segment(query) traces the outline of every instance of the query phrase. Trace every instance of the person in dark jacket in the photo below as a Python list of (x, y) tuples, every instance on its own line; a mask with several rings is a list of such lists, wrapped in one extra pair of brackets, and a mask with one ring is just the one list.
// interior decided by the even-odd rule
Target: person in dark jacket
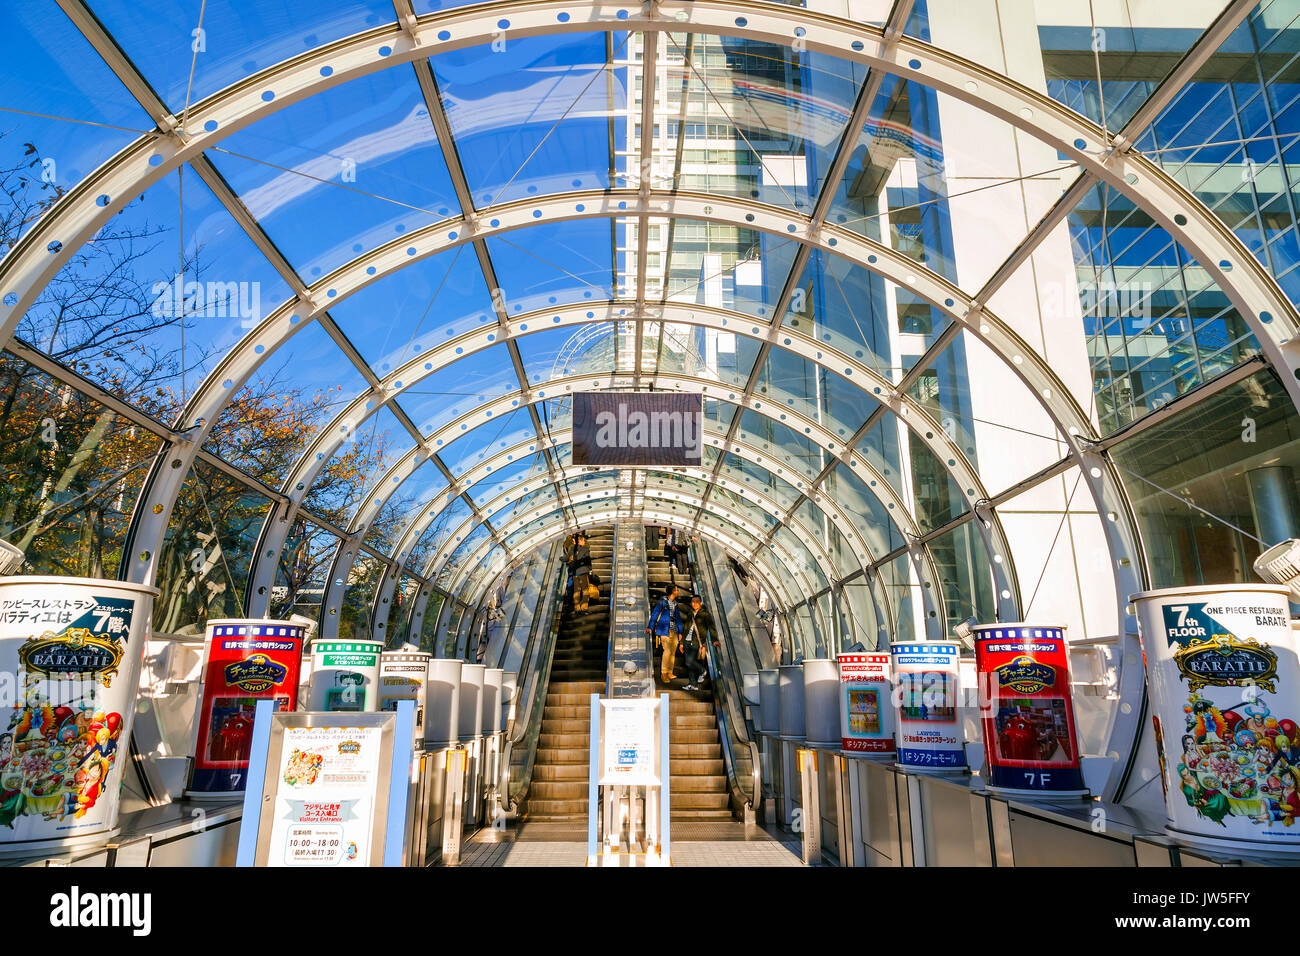
[(646, 629), (647, 634), (654, 634), (656, 646), (662, 649), (660, 674), (664, 683), (669, 683), (673, 680), (676, 648), (681, 636), (682, 609), (678, 601), (679, 590), (676, 585), (670, 585), (652, 610)]
[(575, 537), (574, 545), (569, 560), (569, 564), (573, 579), (573, 591), (574, 611), (581, 613), (588, 609), (590, 584), (589, 577), (592, 567), (590, 552), (585, 535), (580, 532)]
[(702, 598), (698, 593), (691, 596), (690, 608), (684, 612), (682, 619), (682, 637), (683, 665), (687, 672), (687, 680), (686, 691), (699, 689), (698, 681), (707, 673), (706, 650), (709, 643), (720, 647), (711, 613), (702, 607)]

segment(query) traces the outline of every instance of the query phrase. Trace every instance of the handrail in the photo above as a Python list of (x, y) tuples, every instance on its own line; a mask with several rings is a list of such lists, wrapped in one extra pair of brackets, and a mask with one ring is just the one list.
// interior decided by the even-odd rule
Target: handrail
[[(721, 612), (721, 594), (713, 567), (708, 560), (699, 564), (695, 547), (691, 546), (689, 551), (696, 578), (707, 582), (712, 600), (718, 648), (706, 644), (706, 662), (708, 666), (711, 690), (715, 699), (715, 712), (718, 718), (729, 786), (733, 794), (746, 809), (753, 812), (762, 796), (761, 760), (754, 733), (745, 716), (743, 700), (736, 700), (736, 681), (739, 677), (731, 649), (732, 636), (727, 616)], [(750, 751), (750, 792), (746, 793), (742, 782), (733, 740)]]
[(530, 787), (544, 707), (539, 701), (543, 701), (548, 685), (567, 581), (567, 575), (561, 572), (561, 545), (557, 541), (552, 547), (547, 573), (554, 582), (540, 614), (535, 618), (520, 670), (526, 684), (517, 691), (526, 708), (521, 714), (517, 709), (514, 730), (508, 743), (511, 752), (508, 759), (513, 767), (515, 750), (521, 754), (521, 768), (517, 776), (512, 770), (507, 799), (510, 806), (516, 808)]

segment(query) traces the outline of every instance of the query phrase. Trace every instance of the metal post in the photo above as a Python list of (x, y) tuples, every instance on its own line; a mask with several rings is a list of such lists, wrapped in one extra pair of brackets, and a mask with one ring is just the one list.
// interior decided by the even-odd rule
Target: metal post
[(598, 820), (603, 808), (599, 796), (600, 731), (601, 711), (599, 694), (593, 693), (590, 698), (591, 713), (590, 728), (588, 791), (588, 816), (587, 866), (595, 866), (598, 862)]
[(817, 865), (821, 858), (821, 818), (819, 800), (818, 761), (818, 751), (809, 749), (799, 749), (797, 753), (797, 764), (801, 782), (802, 802), (801, 824), (803, 861), (805, 865)]
[(660, 743), (660, 783), (658, 799), (660, 846), (660, 860), (663, 865), (671, 865), (671, 756), (670, 739), (671, 723), (669, 709), (670, 694), (665, 693), (660, 695), (659, 717)]
[(463, 794), (469, 753), (462, 747), (458, 746), (448, 752), (444, 804), (442, 850), (442, 863), (447, 866), (459, 866), (460, 858), (464, 802)]

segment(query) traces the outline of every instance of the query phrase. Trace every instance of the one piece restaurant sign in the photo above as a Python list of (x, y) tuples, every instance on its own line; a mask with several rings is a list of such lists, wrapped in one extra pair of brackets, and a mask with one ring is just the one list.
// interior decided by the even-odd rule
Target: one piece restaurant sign
[(683, 466), (700, 464), (702, 452), (702, 394), (586, 392), (573, 394), (573, 463), (577, 465), (612, 466), (655, 465)]

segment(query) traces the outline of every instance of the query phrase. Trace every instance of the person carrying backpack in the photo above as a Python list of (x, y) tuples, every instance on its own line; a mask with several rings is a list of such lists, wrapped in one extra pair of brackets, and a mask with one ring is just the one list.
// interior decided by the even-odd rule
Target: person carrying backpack
[(670, 585), (653, 608), (646, 629), (647, 635), (654, 633), (656, 646), (662, 650), (660, 674), (665, 683), (672, 683), (675, 663), (675, 653), (681, 634), (682, 613), (678, 603), (679, 590), (676, 585)]
[(575, 537), (574, 546), (569, 558), (569, 564), (573, 579), (573, 599), (575, 612), (583, 613), (587, 611), (591, 588), (589, 578), (592, 568), (590, 551), (584, 534), (580, 531)]

